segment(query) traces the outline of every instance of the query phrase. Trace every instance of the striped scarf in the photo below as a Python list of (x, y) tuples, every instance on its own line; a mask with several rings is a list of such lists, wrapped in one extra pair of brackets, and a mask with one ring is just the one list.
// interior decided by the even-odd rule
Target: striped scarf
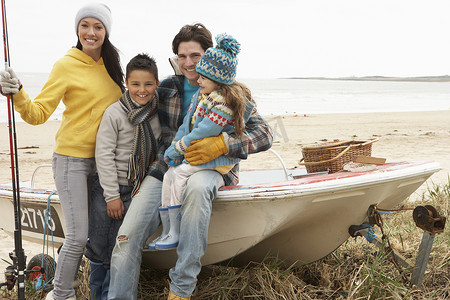
[(150, 122), (157, 114), (158, 93), (144, 106), (138, 107), (132, 100), (129, 94), (129, 91), (126, 91), (119, 100), (123, 109), (124, 109), (131, 124), (135, 126), (135, 132), (133, 145), (131, 155), (130, 153), (129, 165), (127, 178), (130, 185), (133, 186), (132, 197), (138, 192), (142, 181), (149, 166), (156, 158), (156, 149), (157, 147), (156, 140), (151, 127)]

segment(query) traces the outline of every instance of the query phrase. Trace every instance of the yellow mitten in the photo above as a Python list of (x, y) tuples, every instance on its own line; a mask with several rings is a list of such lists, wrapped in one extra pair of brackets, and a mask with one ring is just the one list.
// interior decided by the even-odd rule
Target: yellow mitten
[(204, 138), (200, 140), (192, 141), (190, 146), (186, 150), (185, 159), (192, 165), (198, 165), (206, 163), (228, 152), (228, 149), (222, 134), (215, 137), (210, 137)]

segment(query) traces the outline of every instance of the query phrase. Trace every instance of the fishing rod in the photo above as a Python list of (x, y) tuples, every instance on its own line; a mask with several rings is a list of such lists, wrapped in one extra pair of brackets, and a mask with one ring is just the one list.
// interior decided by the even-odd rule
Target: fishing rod
[[(20, 191), (19, 178), (18, 163), (17, 146), (16, 133), (15, 118), (13, 110), (14, 105), (13, 96), (8, 94), (7, 96), (8, 116), (9, 139), (10, 143), (11, 169), (14, 209), (15, 228), (14, 233), (14, 239), (15, 249), (13, 255), (11, 255), (17, 276), (18, 298), (20, 300), (25, 299), (25, 261), (26, 259), (22, 245), (22, 235), (20, 217)], [(6, 14), (6, 9), (5, 0), (1, 0), (2, 8), (2, 17), (4, 49), (5, 65), (5, 69), (9, 67), (10, 65), (9, 47)]]

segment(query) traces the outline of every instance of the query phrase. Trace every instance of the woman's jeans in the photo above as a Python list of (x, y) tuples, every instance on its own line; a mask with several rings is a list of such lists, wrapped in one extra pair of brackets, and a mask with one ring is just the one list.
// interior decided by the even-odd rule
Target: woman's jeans
[(55, 274), (53, 295), (55, 299), (65, 299), (75, 295), (75, 291), (72, 287), (86, 243), (88, 235), (88, 209), (89, 181), (95, 173), (95, 158), (79, 158), (61, 155), (54, 153), (52, 161), (54, 181), (57, 189), (65, 221), (65, 240), (58, 257), (57, 266)]
[[(111, 278), (108, 299), (136, 299), (142, 256), (142, 252), (147, 240), (158, 228), (160, 222), (158, 208), (161, 204), (161, 196), (162, 182), (148, 175), (143, 181), (139, 192), (133, 199), (118, 233), (118, 240), (112, 254), (111, 267)], [(180, 241), (177, 249), (178, 259), (175, 267), (170, 270), (171, 285), (170, 290), (177, 295), (184, 297), (190, 297), (195, 288), (198, 275), (201, 269), (200, 259), (206, 251), (209, 223), (211, 214), (212, 202), (217, 196), (218, 188), (224, 185), (223, 177), (216, 171), (210, 170), (204, 170), (194, 174), (189, 178), (181, 211)]]

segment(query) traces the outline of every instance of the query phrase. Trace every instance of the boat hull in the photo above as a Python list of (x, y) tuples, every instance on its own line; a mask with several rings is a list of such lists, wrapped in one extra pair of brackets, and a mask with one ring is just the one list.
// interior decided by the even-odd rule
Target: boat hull
[[(329, 254), (349, 238), (348, 227), (365, 221), (369, 206), (374, 204), (381, 208), (391, 209), (407, 198), (434, 173), (440, 170), (439, 164), (434, 162), (401, 162), (378, 166), (376, 170), (362, 173), (343, 172), (330, 174), (306, 175), (304, 169), (289, 170), (290, 180), (283, 179), (282, 172), (250, 171), (241, 171), (243, 185), (222, 188), (214, 202), (209, 229), (207, 250), (201, 262), (205, 265), (217, 263), (232, 259), (233, 264), (243, 265), (251, 261), (261, 261), (270, 253), (284, 261), (286, 265), (308, 263), (319, 259)], [(38, 232), (43, 223), (40, 218), (47, 204), (48, 193), (35, 194), (28, 191), (21, 191), (22, 213), (22, 226), (24, 239), (42, 243), (42, 233)], [(177, 258), (175, 250), (155, 251), (144, 249), (143, 256), (143, 264), (156, 268), (169, 268), (174, 266)], [(6, 231), (13, 232), (13, 226), (4, 225), (5, 222), (13, 225), (12, 201), (6, 189), (0, 187), (0, 224)], [(57, 195), (51, 195), (53, 233), (58, 244), (64, 241), (64, 221)], [(270, 181), (265, 183), (256, 183), (258, 176)], [(160, 229), (149, 240), (159, 235)]]

